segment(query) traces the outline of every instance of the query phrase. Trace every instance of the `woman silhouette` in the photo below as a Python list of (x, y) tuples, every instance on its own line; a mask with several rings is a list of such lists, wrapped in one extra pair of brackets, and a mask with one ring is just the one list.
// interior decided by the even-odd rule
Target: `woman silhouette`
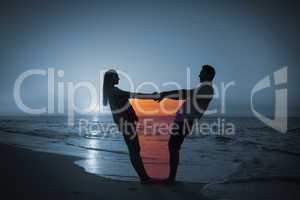
[(133, 93), (126, 91), (124, 91), (115, 86), (119, 83), (119, 76), (115, 70), (110, 70), (105, 73), (104, 77), (103, 92), (103, 105), (107, 105), (109, 103), (112, 112), (113, 118), (123, 136), (129, 151), (130, 160), (142, 183), (146, 183), (151, 181), (150, 177), (147, 174), (144, 167), (140, 154), (140, 147), (137, 134), (136, 133), (136, 121), (138, 121), (138, 118), (133, 108), (129, 102), (130, 97), (131, 98), (148, 99), (152, 99), (153, 94), (149, 94)]

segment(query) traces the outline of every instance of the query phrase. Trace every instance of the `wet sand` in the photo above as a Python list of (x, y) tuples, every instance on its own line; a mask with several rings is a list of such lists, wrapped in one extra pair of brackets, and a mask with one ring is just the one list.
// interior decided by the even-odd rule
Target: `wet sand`
[(195, 199), (199, 200), (210, 199), (231, 199), (235, 200), (246, 199), (294, 199), (296, 200), (300, 198), (300, 186), (299, 177), (287, 178), (278, 178), (248, 181), (244, 182), (211, 184), (206, 185), (204, 184), (179, 183), (176, 185), (142, 185), (137, 182), (133, 182), (119, 181), (103, 178), (86, 172), (81, 168), (74, 164), (74, 162), (83, 158), (34, 151), (14, 146), (0, 144), (1, 164), (0, 175), (1, 179), (1, 196), (11, 199), (109, 199), (129, 199), (152, 200), (157, 198), (162, 199), (170, 199), (174, 200), (181, 199)]
[(179, 199), (207, 199), (201, 193), (204, 184), (186, 184), (180, 183), (174, 186), (158, 185), (142, 185), (136, 182), (129, 182), (115, 181), (103, 178), (84, 172), (85, 171), (72, 163), (80, 158), (47, 153), (37, 152), (13, 146), (4, 145), (0, 144), (1, 159), (1, 189), (2, 197), (8, 195), (9, 199), (99, 199), (134, 199), (138, 198), (141, 200), (152, 199), (170, 199), (174, 200)]

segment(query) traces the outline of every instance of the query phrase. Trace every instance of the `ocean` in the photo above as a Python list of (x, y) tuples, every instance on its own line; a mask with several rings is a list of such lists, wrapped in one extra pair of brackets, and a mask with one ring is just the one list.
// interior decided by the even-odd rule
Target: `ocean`
[[(256, 180), (300, 180), (300, 118), (288, 118), (288, 132), (284, 134), (278, 132), (266, 126), (255, 118), (247, 117), (226, 117), (223, 121), (234, 124), (235, 128), (234, 134), (223, 135), (213, 134), (202, 134), (194, 130), (194, 134), (187, 136), (182, 147), (178, 175), (178, 180), (184, 182), (195, 183), (246, 182)], [(113, 125), (112, 117), (108, 115), (93, 115), (89, 116), (78, 116), (74, 127), (68, 127), (66, 116), (0, 116), (0, 142), (2, 143), (42, 152), (48, 152), (66, 155), (77, 156), (78, 160), (74, 164), (82, 168), (87, 172), (103, 177), (117, 180), (136, 181), (137, 177), (130, 163), (127, 149), (122, 136)], [(143, 126), (139, 126), (139, 138), (141, 146), (141, 152), (148, 174), (153, 177), (162, 178), (168, 176), (168, 149), (169, 127), (165, 128), (165, 133), (157, 134), (149, 134), (148, 129)], [(155, 118), (151, 125), (158, 123), (172, 124), (173, 117)], [(201, 122), (213, 123), (218, 122), (216, 117), (204, 117)], [(85, 123), (92, 124), (87, 132), (82, 128)], [(145, 122), (145, 117), (140, 120)]]

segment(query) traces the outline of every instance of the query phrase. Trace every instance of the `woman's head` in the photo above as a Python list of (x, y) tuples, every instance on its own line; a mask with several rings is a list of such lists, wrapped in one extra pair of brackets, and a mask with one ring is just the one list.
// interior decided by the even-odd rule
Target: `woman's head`
[(105, 72), (104, 76), (103, 89), (103, 105), (107, 105), (108, 101), (108, 97), (111, 90), (112, 90), (113, 86), (119, 83), (119, 77), (116, 71), (112, 69)]

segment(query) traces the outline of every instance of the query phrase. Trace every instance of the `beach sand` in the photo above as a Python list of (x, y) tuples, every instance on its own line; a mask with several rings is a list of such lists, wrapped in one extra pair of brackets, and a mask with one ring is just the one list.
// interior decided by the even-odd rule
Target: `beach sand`
[(48, 153), (38, 152), (14, 146), (0, 144), (1, 164), (0, 176), (1, 178), (1, 197), (8, 196), (4, 199), (98, 199), (141, 199), (139, 200), (168, 199), (176, 200), (179, 199), (195, 199), (199, 200), (210, 199), (229, 199), (236, 200), (245, 199), (249, 200), (256, 199), (293, 199), (298, 200), (300, 197), (300, 184), (297, 176), (292, 179), (256, 180), (243, 182), (222, 184), (202, 184), (180, 183), (173, 185), (142, 185), (137, 182), (131, 182), (119, 181), (103, 178), (86, 172), (81, 168), (74, 164), (75, 161), (83, 158)]
[(103, 178), (84, 172), (85, 171), (72, 163), (80, 158), (54, 154), (37, 152), (17, 147), (0, 144), (1, 160), (1, 197), (8, 195), (9, 199), (73, 199), (139, 199), (143, 200), (164, 199), (170, 199), (174, 200), (179, 199), (207, 199), (201, 193), (204, 184), (192, 184), (180, 183), (174, 186), (158, 185), (142, 185), (136, 182), (129, 182), (115, 181)]

